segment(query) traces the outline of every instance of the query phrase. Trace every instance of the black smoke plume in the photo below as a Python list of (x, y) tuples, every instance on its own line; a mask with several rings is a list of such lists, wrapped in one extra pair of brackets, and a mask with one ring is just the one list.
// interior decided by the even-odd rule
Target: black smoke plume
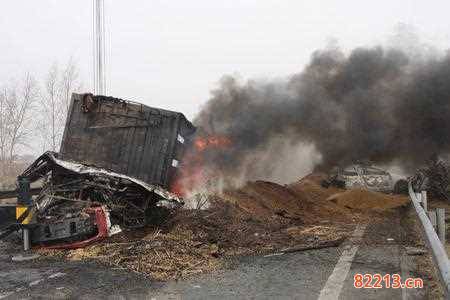
[[(271, 179), (284, 170), (301, 169), (305, 163), (310, 164), (312, 168), (326, 170), (337, 165), (343, 166), (358, 161), (370, 161), (380, 164), (396, 164), (408, 171), (421, 164), (433, 155), (444, 155), (450, 153), (450, 55), (416, 62), (399, 50), (377, 48), (357, 48), (347, 56), (338, 50), (325, 50), (315, 52), (305, 69), (286, 80), (262, 81), (249, 81), (243, 84), (233, 77), (225, 77), (194, 121), (205, 135), (224, 136), (231, 140), (231, 146), (223, 149), (213, 149), (203, 154), (207, 168), (223, 175), (248, 179), (262, 178)], [(310, 149), (307, 156), (298, 154), (302, 148)]]

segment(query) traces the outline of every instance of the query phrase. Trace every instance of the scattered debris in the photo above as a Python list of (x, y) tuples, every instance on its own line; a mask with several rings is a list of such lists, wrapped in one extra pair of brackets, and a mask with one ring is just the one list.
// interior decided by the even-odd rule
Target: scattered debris
[(283, 253), (289, 253), (303, 251), (315, 249), (321, 249), (325, 248), (338, 247), (344, 240), (344, 238), (340, 238), (340, 239), (328, 241), (321, 242), (313, 245), (302, 245), (285, 248), (280, 251)]
[[(373, 209), (352, 209), (342, 206), (340, 201), (335, 203), (327, 199), (336, 193), (345, 195), (346, 191), (334, 187), (324, 188), (319, 185), (324, 175), (312, 174), (294, 183), (285, 186), (270, 182), (259, 181), (251, 182), (240, 188), (227, 190), (217, 195), (209, 195), (209, 206), (203, 210), (189, 209), (177, 209), (172, 217), (158, 227), (150, 225), (139, 230), (122, 233), (109, 238), (102, 243), (93, 244), (82, 249), (59, 251), (44, 249), (40, 250), (44, 255), (61, 256), (71, 260), (96, 260), (116, 268), (126, 268), (138, 273), (149, 275), (152, 279), (165, 280), (182, 278), (219, 269), (227, 263), (227, 257), (238, 255), (260, 254), (272, 256), (283, 251), (289, 252), (337, 246), (353, 232), (355, 224), (365, 221), (368, 217), (372, 219), (376, 218)], [(395, 197), (380, 193), (361, 191), (367, 197), (386, 197), (386, 201), (395, 201)]]

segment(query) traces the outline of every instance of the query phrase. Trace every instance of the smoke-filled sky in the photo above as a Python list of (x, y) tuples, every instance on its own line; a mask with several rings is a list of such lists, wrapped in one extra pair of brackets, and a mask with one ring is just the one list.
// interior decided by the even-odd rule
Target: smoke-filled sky
[[(110, 94), (118, 97), (129, 98), (152, 105), (184, 112), (189, 118), (193, 118), (201, 105), (209, 99), (209, 94), (224, 74), (238, 74), (243, 78), (263, 78), (284, 77), (297, 72), (309, 61), (311, 53), (326, 46), (333, 39), (337, 39), (342, 49), (348, 51), (359, 46), (370, 46), (387, 43), (397, 23), (410, 24), (415, 27), (423, 42), (434, 45), (439, 49), (450, 48), (450, 25), (448, 21), (449, 1), (386, 0), (372, 1), (349, 0), (345, 1), (332, 0), (300, 1), (293, 0), (185, 1), (140, 0), (122, 1), (105, 0), (106, 4), (108, 39), (108, 82)], [(85, 88), (91, 88), (92, 75), (91, 12), (92, 0), (35, 0), (3, 1), (0, 17), (0, 83), (12, 77), (20, 77), (24, 71), (31, 71), (39, 78), (56, 61), (63, 65), (71, 55), (78, 61)]]
[(358, 161), (371, 161), (377, 164), (400, 166), (407, 171), (418, 167), (435, 155), (448, 155), (450, 151), (450, 54), (429, 53), (424, 49), (410, 52), (391, 47), (360, 47), (346, 54), (336, 48), (331, 47), (315, 52), (306, 67), (284, 80), (257, 80), (242, 82), (232, 77), (223, 78), (221, 86), (213, 92), (213, 96), (195, 120), (196, 124), (209, 134), (230, 139), (231, 147), (215, 148), (203, 154), (207, 167), (233, 177), (242, 176), (246, 179), (266, 178), (279, 181), (292, 180), (315, 168), (329, 169), (334, 166), (344, 167)]

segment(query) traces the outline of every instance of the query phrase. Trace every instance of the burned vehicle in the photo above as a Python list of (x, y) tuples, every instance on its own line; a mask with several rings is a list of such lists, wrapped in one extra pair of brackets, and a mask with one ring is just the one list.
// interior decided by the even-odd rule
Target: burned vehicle
[(394, 183), (392, 175), (388, 172), (382, 169), (369, 164), (354, 164), (344, 168), (334, 168), (330, 173), (327, 179), (322, 182), (323, 187), (327, 187), (331, 185), (346, 189), (361, 188), (379, 192), (392, 192), (398, 189), (399, 191), (404, 189), (404, 182), (400, 180)]
[(180, 113), (149, 107), (142, 104), (115, 98), (88, 94), (73, 94), (63, 136), (60, 153), (47, 152), (42, 155), (19, 176), (19, 182), (31, 183), (38, 180), (42, 181), (42, 188), (32, 200), (29, 191), (22, 191), (22, 198), (30, 200), (28, 204), (32, 221), (26, 222), (31, 231), (31, 239), (34, 243), (52, 248), (75, 248), (84, 246), (121, 230), (142, 227), (158, 218), (160, 210), (181, 206), (184, 201), (169, 191), (172, 182), (177, 173), (183, 154), (196, 128)]

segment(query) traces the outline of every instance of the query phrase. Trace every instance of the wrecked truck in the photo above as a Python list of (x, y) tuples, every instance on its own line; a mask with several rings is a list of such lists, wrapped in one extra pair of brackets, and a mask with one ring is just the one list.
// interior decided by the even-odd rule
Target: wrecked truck
[[(63, 135), (60, 153), (47, 152), (42, 155), (19, 176), (17, 222), (29, 230), (32, 243), (52, 248), (76, 248), (81, 247), (124, 229), (130, 229), (142, 227), (158, 218), (161, 210), (174, 208), (183, 204), (182, 199), (169, 191), (172, 182), (177, 174), (183, 154), (195, 131), (195, 127), (181, 113), (151, 107), (138, 103), (117, 98), (87, 94), (73, 94)], [(32, 199), (29, 184), (40, 180), (43, 186)]]

